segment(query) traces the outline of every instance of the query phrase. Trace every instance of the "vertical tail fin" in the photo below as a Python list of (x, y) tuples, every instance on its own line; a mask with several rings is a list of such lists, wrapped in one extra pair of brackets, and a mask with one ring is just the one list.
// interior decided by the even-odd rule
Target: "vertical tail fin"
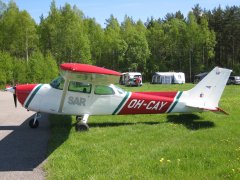
[(187, 106), (194, 107), (207, 110), (216, 111), (220, 111), (219, 107), (218, 109), (218, 104), (229, 77), (232, 71), (232, 70), (216, 67), (209, 73), (209, 74), (198, 83), (195, 87), (188, 91), (187, 90), (188, 95), (188, 99), (186, 103)]

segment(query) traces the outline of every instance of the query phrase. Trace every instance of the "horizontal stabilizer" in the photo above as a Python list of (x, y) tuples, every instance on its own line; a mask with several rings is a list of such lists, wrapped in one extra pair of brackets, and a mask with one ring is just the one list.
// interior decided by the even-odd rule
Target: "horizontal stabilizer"
[(210, 107), (206, 106), (202, 107), (188, 104), (186, 104), (186, 106), (199, 109), (205, 111), (210, 111), (215, 113), (219, 113), (227, 115), (229, 115), (229, 114), (220, 108), (218, 107)]
[(220, 108), (216, 108), (216, 110), (206, 109), (207, 110), (211, 111), (215, 113), (226, 114), (224, 115), (229, 115), (229, 113), (228, 113), (222, 109)]

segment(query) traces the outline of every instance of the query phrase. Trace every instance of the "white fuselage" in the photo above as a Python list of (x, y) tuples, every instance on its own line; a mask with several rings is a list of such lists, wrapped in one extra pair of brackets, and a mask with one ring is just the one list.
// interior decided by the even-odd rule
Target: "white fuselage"
[[(110, 85), (113, 91), (113, 94), (103, 95), (94, 94), (93, 90), (89, 93), (77, 92), (71, 91), (67, 91), (65, 96), (63, 97), (63, 90), (53, 88), (48, 84), (43, 84), (42, 86), (34, 96), (27, 109), (38, 112), (41, 112), (57, 114), (79, 115), (84, 114), (95, 115), (112, 114), (116, 108), (120, 103), (124, 97), (126, 93), (121, 93), (116, 89), (114, 85)], [(62, 97), (63, 99), (64, 97), (62, 106), (61, 104)], [(94, 85), (92, 88), (95, 89)], [(28, 100), (27, 98), (25, 105)]]

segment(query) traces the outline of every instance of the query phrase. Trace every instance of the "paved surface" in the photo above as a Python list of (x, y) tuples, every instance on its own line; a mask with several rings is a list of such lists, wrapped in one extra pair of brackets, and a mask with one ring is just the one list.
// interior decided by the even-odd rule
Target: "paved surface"
[(47, 115), (44, 113), (39, 121), (41, 123), (37, 129), (32, 129), (28, 126), (28, 122), (30, 118), (34, 117), (34, 112), (29, 112), (21, 106), (22, 105), (18, 102), (18, 108), (14, 107), (13, 95), (9, 92), (4, 92), (0, 91), (0, 179), (7, 180), (22, 179), (26, 180), (30, 179), (39, 180), (43, 180), (45, 175), (42, 169), (43, 164), (46, 160), (46, 156), (47, 144), (50, 132), (49, 127), (49, 123), (47, 119)]

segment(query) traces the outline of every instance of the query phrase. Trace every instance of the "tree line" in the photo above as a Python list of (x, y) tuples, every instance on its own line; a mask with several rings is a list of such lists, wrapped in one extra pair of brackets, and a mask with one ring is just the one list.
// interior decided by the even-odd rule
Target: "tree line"
[(192, 81), (194, 75), (211, 69), (215, 66), (220, 66), (233, 69), (236, 74), (240, 74), (240, 7), (234, 6), (223, 9), (219, 6), (211, 10), (202, 9), (199, 5), (195, 5), (186, 17), (179, 11), (175, 13), (169, 13), (162, 19), (148, 18), (147, 22), (135, 21), (130, 17), (126, 15), (121, 23), (112, 15), (105, 21), (106, 27), (101, 27), (94, 18), (89, 18), (76, 6), (72, 6), (67, 3), (62, 7), (58, 8), (54, 0), (51, 2), (48, 17), (41, 16), (39, 25), (36, 23), (26, 10), (20, 11), (15, 1), (10, 1), (7, 5), (0, 0), (0, 85), (6, 84), (48, 82), (58, 74), (58, 65), (64, 62), (75, 62), (91, 64), (116, 70), (121, 72), (130, 71), (139, 71), (143, 73), (145, 80), (150, 79), (152, 74), (157, 71), (181, 71), (185, 73), (188, 81)]

